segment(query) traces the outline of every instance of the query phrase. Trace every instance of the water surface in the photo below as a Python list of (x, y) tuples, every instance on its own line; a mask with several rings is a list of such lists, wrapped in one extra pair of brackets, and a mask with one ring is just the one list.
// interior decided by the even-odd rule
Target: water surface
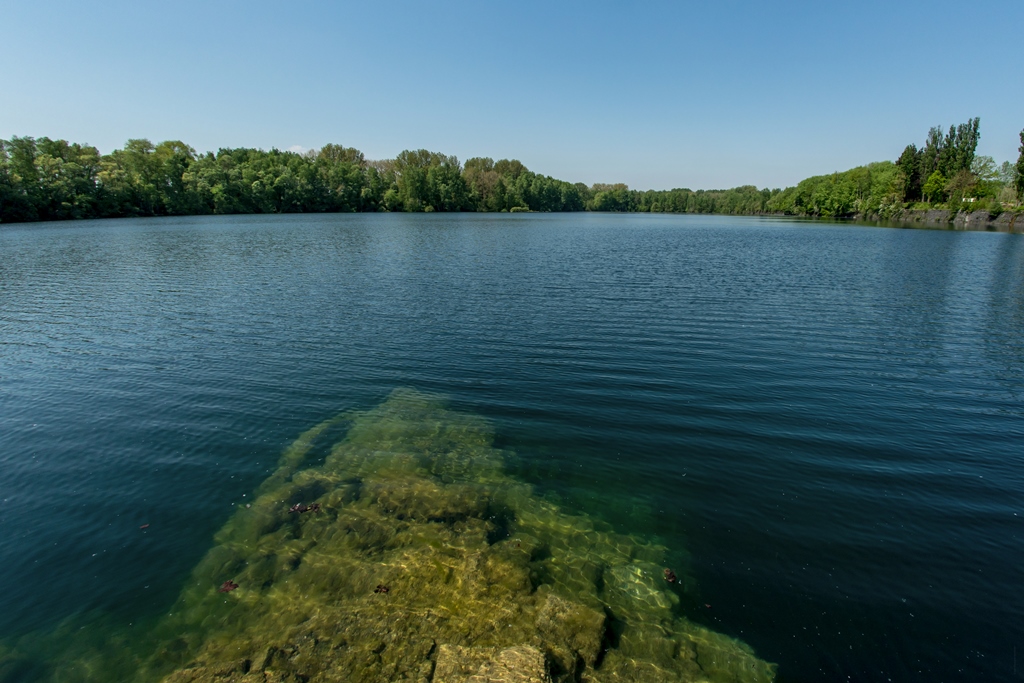
[(317, 215), (124, 220), (0, 227), (0, 631), (6, 641), (88, 622), (95, 630), (145, 628), (169, 609), (222, 526), (276, 467), (281, 453), (300, 433), (344, 410), (372, 408), (401, 386), (447, 396), (453, 408), (489, 419), (511, 472), (560, 505), (666, 547), (693, 580), (679, 606), (688, 618), (746, 642), (788, 680), (1012, 680), (1024, 671), (1024, 462), (1024, 239), (1018, 235), (892, 229), (750, 218), (626, 215)]

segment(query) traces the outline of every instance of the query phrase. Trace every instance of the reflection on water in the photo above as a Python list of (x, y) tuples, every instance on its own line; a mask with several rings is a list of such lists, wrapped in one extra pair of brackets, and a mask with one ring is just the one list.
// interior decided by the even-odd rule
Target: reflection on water
[[(100, 622), (81, 630), (68, 622), (55, 633), (30, 635), (0, 650), (0, 680), (43, 678), (54, 681), (159, 680), (176, 683), (192, 681), (545, 681), (773, 681), (776, 667), (756, 658), (748, 646), (689, 621), (679, 606), (683, 582), (665, 564), (666, 548), (635, 536), (620, 534), (587, 516), (568, 514), (504, 472), (502, 452), (494, 447), (492, 431), (484, 419), (447, 409), (440, 398), (401, 388), (374, 410), (340, 415), (307, 431), (286, 450), (276, 470), (218, 532), (213, 547), (195, 569), (174, 606), (142, 639)], [(332, 448), (321, 466), (301, 467), (317, 440), (342, 420), (350, 425), (346, 436)]]

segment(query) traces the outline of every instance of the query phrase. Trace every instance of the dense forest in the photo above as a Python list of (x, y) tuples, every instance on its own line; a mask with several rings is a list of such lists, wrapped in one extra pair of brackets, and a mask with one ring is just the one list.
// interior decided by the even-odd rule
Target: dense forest
[(977, 118), (943, 132), (939, 126), (930, 130), (924, 146), (908, 145), (896, 162), (884, 161), (834, 174), (809, 178), (785, 190), (744, 186), (726, 190), (632, 191), (624, 184), (574, 184), (532, 172), (517, 160), (473, 158), (460, 165), (458, 158), (426, 150), (404, 151), (392, 160), (367, 160), (359, 150), (333, 144), (302, 154), (279, 150), (227, 149), (200, 154), (181, 141), (129, 140), (125, 147), (103, 156), (95, 147), (46, 138), (16, 137), (0, 141), (0, 223), (104, 217), (295, 212), (457, 211), (583, 211), (754, 214), (774, 213), (830, 217), (868, 214), (887, 216), (908, 208), (984, 209), (994, 213), (1019, 205), (1024, 196), (1024, 130), (1017, 164), (1005, 162), (998, 168), (992, 158), (975, 155), (981, 126)]

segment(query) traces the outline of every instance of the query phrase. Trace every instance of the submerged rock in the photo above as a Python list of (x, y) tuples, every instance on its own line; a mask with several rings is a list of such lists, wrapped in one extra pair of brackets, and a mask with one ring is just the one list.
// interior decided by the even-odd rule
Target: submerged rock
[(502, 649), (441, 645), (438, 653), (432, 683), (551, 683), (543, 654), (537, 648), (530, 646), (518, 646)]
[[(215, 537), (215, 544), (195, 570), (170, 613), (152, 631), (152, 651), (137, 664), (137, 679), (168, 683), (301, 681), (308, 682), (559, 683), (567, 681), (773, 681), (774, 666), (758, 659), (746, 645), (690, 622), (680, 611), (677, 588), (664, 580), (665, 548), (615, 531), (589, 517), (569, 514), (503, 472), (503, 454), (493, 446), (492, 431), (482, 419), (447, 409), (438, 398), (400, 389), (374, 410), (346, 415), (351, 428), (320, 465), (301, 469), (305, 456), (338, 417), (312, 428), (289, 448), (250, 506), (238, 510)], [(316, 506), (317, 514), (292, 514), (295, 505)], [(227, 579), (237, 587), (228, 592), (217, 592)]]

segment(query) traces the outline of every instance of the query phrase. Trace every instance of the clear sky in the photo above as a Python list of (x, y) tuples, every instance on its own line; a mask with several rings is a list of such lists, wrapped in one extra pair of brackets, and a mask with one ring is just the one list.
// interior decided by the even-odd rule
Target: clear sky
[(285, 1), (0, 0), (0, 136), (46, 136), (90, 143), (107, 153), (131, 138), (180, 139), (202, 151), (238, 146), (308, 149), (335, 142), (359, 148), (370, 158), (388, 158), (407, 148), (424, 148), (459, 156), (516, 157), (536, 172), (575, 182), (624, 182), (641, 189), (787, 186), (805, 177), (897, 157), (907, 143), (923, 144), (928, 128), (982, 117), (979, 153), (1015, 161), (1024, 117), (1024, 72), (1021, 58), (1024, 0), (832, 1), (564, 2)]

